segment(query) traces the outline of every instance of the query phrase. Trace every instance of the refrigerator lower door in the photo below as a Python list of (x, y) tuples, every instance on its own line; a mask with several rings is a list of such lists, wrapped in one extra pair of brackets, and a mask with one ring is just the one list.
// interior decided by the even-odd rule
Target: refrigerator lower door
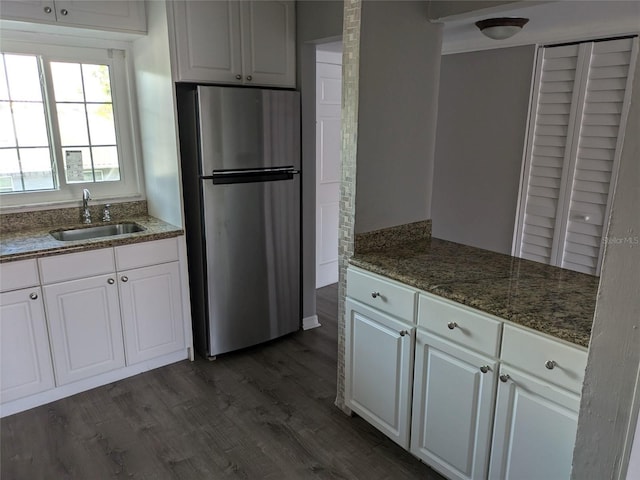
[(290, 179), (279, 181), (214, 185), (211, 180), (203, 180), (202, 187), (205, 231), (209, 330), (209, 355), (213, 356), (260, 343), (297, 330), (300, 324), (300, 229), (299, 174)]

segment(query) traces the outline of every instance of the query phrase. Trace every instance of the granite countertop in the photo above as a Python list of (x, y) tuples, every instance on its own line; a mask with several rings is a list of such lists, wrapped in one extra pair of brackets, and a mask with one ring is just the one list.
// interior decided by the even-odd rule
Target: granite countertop
[[(56, 227), (41, 227), (12, 232), (3, 233), (0, 237), (0, 263), (60, 254), (77, 252), (95, 249), (156, 240), (178, 236), (185, 233), (182, 229), (151, 216), (145, 215), (118, 219), (114, 221), (105, 223), (101, 222), (95, 222), (91, 225), (72, 224), (68, 225), (60, 225)], [(105, 225), (125, 222), (135, 222), (146, 229), (140, 232), (107, 237), (101, 237), (87, 240), (65, 241), (59, 241), (53, 238), (49, 232), (55, 230)]]
[(417, 288), (497, 316), (512, 322), (585, 347), (589, 344), (599, 278), (547, 265), (434, 238), (402, 243), (382, 249), (357, 252), (350, 260), (351, 264)]

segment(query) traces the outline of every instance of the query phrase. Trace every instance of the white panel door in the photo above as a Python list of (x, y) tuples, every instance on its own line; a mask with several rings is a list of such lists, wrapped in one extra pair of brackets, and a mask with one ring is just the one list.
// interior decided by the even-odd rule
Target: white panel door
[(347, 298), (346, 347), (345, 399), (347, 406), (404, 448), (408, 450), (411, 410), (411, 394), (413, 370), (413, 341), (416, 328)]
[(569, 480), (571, 471), (573, 452), (576, 436), (578, 412), (580, 400), (578, 395), (537, 380), (512, 368), (502, 367), (497, 397), (492, 449), (489, 474), (490, 480)]
[(63, 385), (125, 366), (124, 349), (117, 288), (114, 274), (94, 277), (50, 285), (43, 287), (57, 384)]
[(295, 87), (295, 2), (290, 0), (282, 1), (269, 1), (260, 0), (240, 2), (242, 31), (242, 52), (244, 79), (244, 83), (248, 84), (286, 86)]
[(177, 81), (238, 83), (242, 83), (242, 65), (240, 11), (240, 2), (231, 0), (191, 1), (172, 1), (173, 7), (177, 57)]
[(452, 479), (468, 479), (481, 480), (486, 478), (488, 466), (495, 396), (496, 362), (427, 333), (418, 330), (416, 334), (416, 344), (412, 419), (411, 452), (426, 463)]
[(36, 287), (0, 294), (0, 404), (50, 389), (55, 386), (44, 310), (40, 288)]
[(178, 262), (164, 264), (122, 272), (118, 276), (125, 344), (126, 359), (128, 366), (185, 348), (181, 298), (180, 277)]
[(319, 288), (338, 281), (338, 235), (341, 164), (341, 83), (342, 69), (341, 65), (321, 62), (316, 62), (316, 287)]

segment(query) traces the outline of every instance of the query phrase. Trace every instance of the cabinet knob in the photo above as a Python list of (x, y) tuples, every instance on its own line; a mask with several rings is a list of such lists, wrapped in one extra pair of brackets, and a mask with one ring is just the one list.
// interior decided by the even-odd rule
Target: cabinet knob
[(63, 16), (67, 16), (69, 12), (68, 11), (67, 9), (61, 9), (60, 12)]
[(38, 298), (38, 294), (34, 292), (29, 295), (30, 299), (35, 300)]
[(376, 298), (381, 297), (381, 294), (378, 292), (372, 292), (371, 294), (372, 298)]
[(545, 363), (545, 367), (550, 370), (554, 369), (556, 367), (557, 363), (556, 361), (552, 360), (547, 360)]
[(237, 80), (241, 80), (242, 76), (240, 74), (236, 74), (238, 75), (235, 75), (235, 77)]
[(128, 277), (126, 276), (122, 276), (121, 278), (122, 282), (126, 282), (124, 283), (128, 282)]
[(491, 369), (490, 366), (486, 365), (485, 366), (481, 366), (480, 369), (481, 373), (486, 374), (484, 373), (488, 373)]
[(252, 76), (250, 75), (249, 74), (246, 78), (247, 81), (251, 81), (252, 80)]
[(510, 379), (510, 375), (507, 374), (503, 374), (499, 376), (500, 381), (504, 383), (505, 383)]
[(447, 325), (447, 327), (451, 330), (455, 329), (458, 326), (456, 322), (449, 322)]
[(47, 7), (43, 7), (45, 8), (43, 9), (45, 13), (50, 14), (52, 12), (52, 8), (49, 6), (45, 6)]
[(409, 334), (410, 333), (406, 330), (403, 330), (399, 332), (399, 334), (402, 338), (403, 337)]
[(113, 278), (109, 278), (107, 281), (107, 283), (111, 285), (115, 283), (115, 280)]

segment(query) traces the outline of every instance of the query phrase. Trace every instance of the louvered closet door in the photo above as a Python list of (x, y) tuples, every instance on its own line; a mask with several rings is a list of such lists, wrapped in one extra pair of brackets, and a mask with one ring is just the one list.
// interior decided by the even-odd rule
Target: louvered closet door
[(602, 251), (602, 237), (608, 215), (611, 191), (615, 180), (631, 93), (631, 77), (637, 52), (637, 38), (622, 39), (544, 48), (539, 57), (533, 110), (525, 170), (526, 181), (523, 187), (521, 203), (523, 207), (519, 217), (515, 253), (521, 257), (590, 274), (599, 274)]

